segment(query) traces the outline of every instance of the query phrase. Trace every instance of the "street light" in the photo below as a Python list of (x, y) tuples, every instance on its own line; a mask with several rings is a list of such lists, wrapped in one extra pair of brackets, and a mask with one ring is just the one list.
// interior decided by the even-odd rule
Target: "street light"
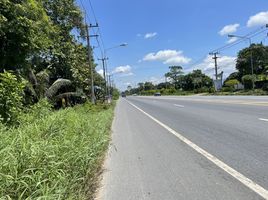
[(251, 38), (246, 36), (241, 36), (229, 34), (228, 37), (232, 38), (236, 38), (247, 39), (249, 41), (250, 47), (249, 45), (250, 50), (251, 64), (251, 69), (252, 81), (252, 85), (254, 91), (255, 84), (254, 86), (254, 81), (253, 74), (254, 76), (253, 66), (254, 68), (253, 63), (253, 54), (251, 46), (252, 44)]
[[(109, 48), (104, 49), (104, 58), (102, 59), (103, 61), (103, 75), (105, 80), (106, 88), (109, 90), (105, 92), (109, 93), (108, 94), (108, 101), (111, 95), (110, 92), (110, 85), (109, 80), (108, 76), (109, 77), (108, 73), (107, 64), (106, 60), (108, 60), (107, 53), (109, 51), (112, 49), (118, 48), (121, 47), (125, 47), (129, 44), (125, 43), (121, 43), (123, 44), (116, 45)], [(104, 60), (106, 64), (106, 65), (105, 67)]]

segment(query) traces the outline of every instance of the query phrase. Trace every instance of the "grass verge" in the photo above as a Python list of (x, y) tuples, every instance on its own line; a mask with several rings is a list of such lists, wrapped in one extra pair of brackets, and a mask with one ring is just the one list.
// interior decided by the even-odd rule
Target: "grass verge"
[(102, 161), (110, 140), (110, 129), (113, 117), (113, 110), (114, 106), (94, 106), (88, 104), (54, 112), (46, 108), (42, 109), (38, 108), (29, 114), (25, 114), (22, 119), (23, 125), (16, 128), (7, 129), (0, 123), (0, 199), (92, 199), (96, 187), (97, 175), (101, 168)]

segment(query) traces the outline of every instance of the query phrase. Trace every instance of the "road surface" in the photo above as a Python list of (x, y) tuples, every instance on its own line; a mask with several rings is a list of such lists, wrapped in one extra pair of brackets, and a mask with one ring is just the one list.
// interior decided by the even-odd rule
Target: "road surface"
[(105, 171), (97, 199), (110, 200), (140, 200), (144, 199), (167, 200), (183, 199), (187, 200), (196, 199), (212, 200), (219, 199), (228, 200), (233, 199), (237, 200), (268, 199), (268, 97), (214, 97), (204, 96), (178, 97), (173, 96), (169, 97), (129, 97), (120, 99), (116, 108), (113, 126), (112, 142), (105, 164)]

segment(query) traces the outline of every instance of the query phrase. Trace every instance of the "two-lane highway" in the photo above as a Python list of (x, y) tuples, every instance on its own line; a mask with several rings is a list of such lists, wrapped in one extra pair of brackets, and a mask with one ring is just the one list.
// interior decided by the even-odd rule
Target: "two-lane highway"
[(193, 96), (191, 97), (128, 97), (119, 101), (116, 110), (116, 114), (113, 127), (112, 143), (105, 166), (107, 170), (104, 175), (101, 189), (99, 193), (99, 198), (108, 200), (119, 199), (230, 199), (268, 199), (268, 97), (205, 97)]

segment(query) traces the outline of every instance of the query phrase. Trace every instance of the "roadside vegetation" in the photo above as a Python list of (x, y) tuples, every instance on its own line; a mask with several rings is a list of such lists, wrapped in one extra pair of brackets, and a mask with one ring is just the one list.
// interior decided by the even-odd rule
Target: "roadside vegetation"
[(0, 199), (92, 199), (95, 188), (97, 185), (97, 176), (101, 169), (104, 154), (109, 143), (111, 122), (113, 118), (113, 106), (102, 105), (94, 106), (88, 103), (70, 108), (57, 111), (53, 111), (50, 104), (44, 100), (33, 106), (27, 113), (20, 115), (19, 118), (20, 126), (8, 128), (1, 124), (0, 125)]
[[(158, 84), (154, 84), (151, 82), (138, 83), (138, 86), (133, 88), (130, 85), (125, 93), (129, 95), (137, 94), (138, 95), (152, 95), (159, 92), (163, 95), (187, 95), (198, 94), (223, 95), (268, 95), (268, 47), (261, 44), (253, 44), (249, 47), (245, 48), (238, 52), (236, 64), (236, 72), (232, 73), (223, 81), (221, 90), (216, 91), (212, 79), (204, 74), (201, 70), (194, 70), (187, 74), (183, 73), (183, 66), (169, 66), (170, 71), (164, 74), (165, 81)], [(253, 71), (251, 67), (251, 54), (252, 52), (253, 67)]]
[[(103, 157), (108, 145), (114, 106), (105, 104), (105, 94), (104, 87), (105, 81), (95, 70), (96, 65), (93, 59), (88, 64), (87, 48), (84, 44), (85, 38), (85, 26), (82, 12), (73, 0), (26, 0), (22, 1), (2, 0), (0, 6), (0, 103), (0, 199), (92, 199), (96, 184), (97, 177), (101, 167)], [(94, 88), (96, 100), (95, 106), (87, 102), (91, 99), (91, 72), (89, 65), (93, 66)], [(118, 89), (110, 87), (115, 100), (119, 95)]]

